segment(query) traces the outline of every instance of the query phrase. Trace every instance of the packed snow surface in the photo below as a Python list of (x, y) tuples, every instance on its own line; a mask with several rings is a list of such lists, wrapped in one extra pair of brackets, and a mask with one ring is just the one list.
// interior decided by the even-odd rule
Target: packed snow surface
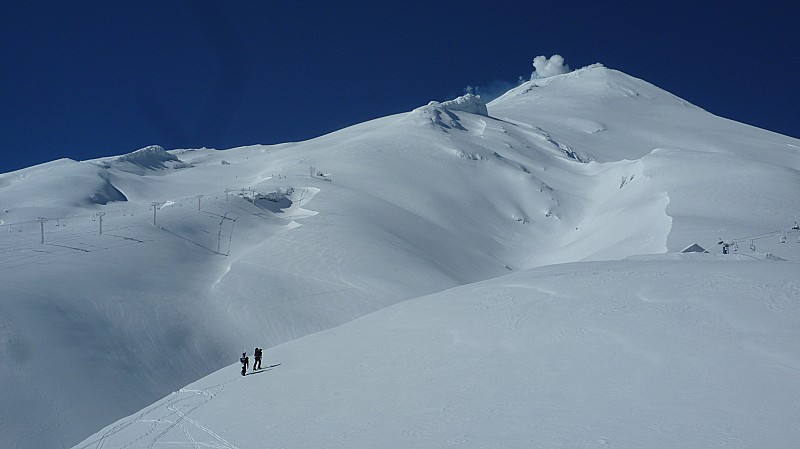
[[(798, 304), (800, 189), (800, 141), (715, 116), (648, 83), (600, 65), (527, 82), (485, 106), (476, 96), (434, 103), (304, 142), (223, 150), (146, 148), (123, 156), (81, 162), (64, 159), (0, 175), (0, 355), (0, 414), (0, 447), (297, 447), (790, 447), (797, 439), (800, 346)], [(242, 378), (234, 361), (257, 346), (265, 348), (265, 370)], [(710, 254), (676, 254), (696, 243)]]

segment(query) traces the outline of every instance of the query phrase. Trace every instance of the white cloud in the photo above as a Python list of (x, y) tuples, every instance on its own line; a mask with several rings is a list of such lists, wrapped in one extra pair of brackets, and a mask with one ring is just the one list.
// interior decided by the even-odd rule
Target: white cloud
[[(484, 85), (472, 85), (464, 87), (464, 93), (478, 95), (486, 104), (502, 95), (509, 90), (522, 84), (529, 80), (523, 76), (520, 76), (516, 82), (511, 82), (504, 80), (496, 80)], [(530, 79), (535, 79), (548, 77), (567, 73), (572, 71), (568, 65), (564, 63), (564, 58), (560, 55), (556, 54), (548, 58), (545, 56), (538, 56), (533, 59), (534, 72), (531, 74)]]
[(533, 61), (534, 71), (531, 76), (531, 79), (543, 78), (562, 74), (570, 72), (572, 70), (564, 63), (564, 59), (561, 55), (555, 54), (548, 58), (544, 56), (536, 56)]

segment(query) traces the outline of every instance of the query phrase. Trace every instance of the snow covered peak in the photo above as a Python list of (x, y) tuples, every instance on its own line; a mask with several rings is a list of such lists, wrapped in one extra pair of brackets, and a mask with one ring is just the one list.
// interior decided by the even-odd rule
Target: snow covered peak
[[(75, 447), (261, 447), (266, 438), (279, 447), (386, 447), (412, 434), (414, 447), (441, 447), (458, 440), (460, 447), (519, 447), (587, 444), (605, 439), (627, 447), (659, 447), (665, 430), (699, 421), (698, 432), (665, 444), (683, 447), (728, 447), (733, 434), (747, 447), (789, 447), (800, 438), (791, 423), (800, 419), (797, 283), (800, 237), (791, 224), (799, 218), (800, 141), (713, 116), (642, 80), (597, 65), (527, 83), (487, 105), (474, 94), (363, 123), (306, 142), (216, 150), (166, 151), (158, 145), (88, 163), (64, 160), (0, 177), (0, 361), (0, 410), (0, 446), (27, 449), (68, 446), (113, 420), (131, 415)], [(242, 378), (230, 363), (253, 346), (266, 347), (265, 369)], [(715, 254), (676, 254), (625, 261), (628, 256), (681, 251), (694, 242)], [(520, 423), (542, 422), (555, 432), (531, 437)], [(633, 411), (640, 419), (609, 428), (607, 418)], [(237, 413), (245, 396), (267, 406)], [(771, 406), (784, 420), (762, 419), (756, 413)], [(252, 421), (277, 423), (261, 433), (250, 431)], [(720, 255), (719, 238), (734, 244), (731, 254)], [(180, 387), (223, 367), (222, 371), (186, 389)], [(42, 369), (42, 347), (57, 370)], [(714, 420), (722, 409), (738, 411), (728, 420)], [(739, 366), (778, 367), (769, 371), (737, 370)], [(319, 333), (352, 320), (350, 328)], [(729, 396), (731, 389), (754, 392), (745, 396)], [(396, 308), (355, 320), (394, 303)], [(354, 406), (341, 420), (342, 403)], [(719, 444), (709, 444), (708, 434), (719, 435)]]
[(177, 169), (191, 167), (191, 165), (185, 163), (159, 145), (151, 145), (116, 158), (110, 164), (106, 163), (102, 165), (106, 168), (113, 166), (121, 170), (133, 173), (144, 174), (146, 170)]
[(180, 160), (175, 156), (168, 153), (163, 147), (156, 145), (151, 145), (119, 157), (115, 159), (119, 162), (130, 162), (146, 168), (164, 168), (166, 162), (180, 162)]
[(451, 100), (443, 102), (431, 101), (427, 106), (438, 106), (453, 111), (458, 111), (471, 113), (486, 116), (488, 116), (488, 111), (485, 103), (484, 103), (479, 95), (467, 94)]
[[(638, 98), (685, 106), (695, 107), (688, 102), (650, 83), (620, 71), (608, 68), (600, 63), (596, 63), (570, 72), (544, 77), (534, 77), (529, 81), (523, 83), (490, 102), (490, 107), (523, 96), (539, 98), (544, 97), (556, 102), (577, 100), (582, 103), (590, 103), (602, 98), (614, 97), (619, 98)], [(580, 112), (580, 104), (570, 104), (569, 108), (576, 112)], [(605, 109), (611, 107), (615, 109), (614, 105), (604, 105)]]

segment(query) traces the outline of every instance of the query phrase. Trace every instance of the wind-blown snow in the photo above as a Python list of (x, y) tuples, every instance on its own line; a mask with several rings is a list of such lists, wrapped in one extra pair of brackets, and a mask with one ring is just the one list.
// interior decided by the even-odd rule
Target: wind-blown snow
[(455, 99), (443, 102), (439, 102), (433, 101), (429, 103), (429, 106), (438, 106), (453, 111), (458, 111), (481, 115), (488, 116), (488, 111), (484, 102), (482, 101), (480, 96), (472, 94), (467, 94)]
[[(435, 104), (354, 126), (307, 142), (217, 150), (142, 151), (134, 160), (60, 161), (0, 175), (0, 357), (0, 403), (0, 447), (68, 447), (110, 424), (78, 447), (147, 447), (160, 442), (228, 447), (263, 447), (262, 438), (291, 447), (384, 447), (408, 440), (431, 448), (449, 444), (461, 447), (614, 444), (618, 447), (651, 447), (659, 434), (664, 447), (722, 447), (726, 437), (777, 448), (797, 435), (782, 425), (797, 417), (798, 335), (796, 275), (800, 249), (792, 223), (800, 218), (800, 141), (715, 116), (645, 82), (613, 70), (597, 66), (523, 84), (479, 109), (475, 98)], [(281, 365), (242, 380), (231, 363), (257, 346), (267, 348), (265, 365)], [(634, 255), (676, 253), (696, 242), (712, 255), (623, 260)], [(786, 392), (777, 417), (759, 419), (756, 412), (777, 401), (776, 388)], [(669, 402), (692, 382), (690, 390), (709, 402)], [(266, 407), (245, 415), (240, 411), (253, 393)], [(752, 367), (723, 376), (722, 367)], [(722, 399), (721, 390), (749, 392)], [(720, 238), (733, 250), (721, 257)], [(626, 417), (631, 427), (606, 421)], [(387, 400), (395, 391), (409, 400)], [(208, 374), (197, 386), (180, 389)], [(335, 427), (345, 439), (332, 438)]]
[(566, 64), (563, 56), (556, 54), (548, 58), (545, 56), (536, 56), (533, 61), (534, 71), (530, 79), (543, 78), (569, 73), (571, 68)]

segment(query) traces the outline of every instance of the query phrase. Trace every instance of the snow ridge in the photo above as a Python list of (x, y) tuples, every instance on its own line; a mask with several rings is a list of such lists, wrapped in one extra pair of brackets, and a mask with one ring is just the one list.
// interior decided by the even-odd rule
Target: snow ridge
[(104, 165), (105, 168), (116, 167), (121, 170), (140, 173), (145, 173), (141, 170), (149, 171), (158, 170), (188, 168), (192, 166), (183, 162), (176, 156), (166, 151), (163, 147), (156, 145), (152, 145), (137, 150), (128, 154), (118, 157), (109, 164)]
[(457, 111), (466, 112), (479, 115), (488, 116), (488, 111), (485, 103), (481, 99), (480, 95), (467, 94), (451, 100), (442, 102), (432, 101), (427, 105), (429, 106), (440, 107), (452, 111)]

